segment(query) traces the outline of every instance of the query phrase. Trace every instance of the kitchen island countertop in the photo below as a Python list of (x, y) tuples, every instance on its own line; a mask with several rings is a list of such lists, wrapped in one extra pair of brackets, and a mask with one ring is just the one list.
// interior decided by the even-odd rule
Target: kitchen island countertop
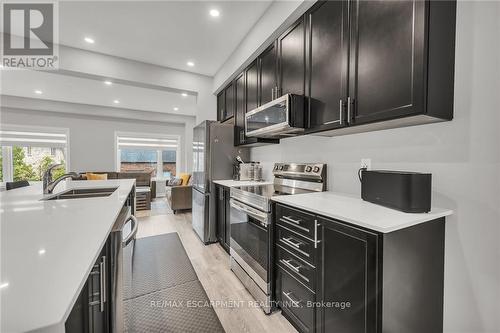
[(135, 184), (135, 179), (88, 181), (68, 181), (59, 183), (53, 193), (57, 193), (74, 188), (118, 187), (116, 191), (105, 197), (58, 200), (39, 200), (44, 198), (41, 183), (0, 193), (1, 259), (0, 291), (1, 303), (1, 332), (23, 332), (27, 331), (46, 332), (64, 332), (64, 324), (108, 236), (119, 213)]

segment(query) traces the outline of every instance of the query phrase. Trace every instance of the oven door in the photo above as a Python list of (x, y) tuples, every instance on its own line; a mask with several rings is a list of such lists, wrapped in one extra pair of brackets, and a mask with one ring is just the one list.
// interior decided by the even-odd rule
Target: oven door
[(269, 236), (268, 223), (270, 217), (268, 213), (260, 211), (232, 198), (230, 200), (230, 228), (231, 236), (230, 241), (231, 255), (236, 261), (257, 284), (263, 291), (267, 292), (268, 288), (268, 280), (269, 246)]

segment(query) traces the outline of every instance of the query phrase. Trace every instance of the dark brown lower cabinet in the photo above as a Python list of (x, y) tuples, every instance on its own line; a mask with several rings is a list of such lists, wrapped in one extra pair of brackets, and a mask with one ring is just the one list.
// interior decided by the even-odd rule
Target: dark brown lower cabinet
[(81, 292), (76, 301), (76, 302), (65, 323), (65, 328), (67, 333), (100, 333), (111, 332), (111, 309), (110, 304), (111, 292), (110, 278), (104, 278), (104, 276), (109, 277), (111, 272), (110, 263), (110, 244), (108, 240), (105, 245), (94, 265)]
[(321, 236), (318, 246), (319, 256), (317, 294), (318, 301), (323, 303), (317, 305), (317, 326), (320, 332), (376, 332), (377, 296), (377, 267), (378, 261), (377, 254), (378, 234), (347, 226), (332, 220), (318, 219), (318, 231)]
[(314, 238), (302, 228), (286, 223), (296, 210), (277, 203), (275, 222), (275, 251), (274, 270), (276, 274), (275, 298), (285, 317), (301, 332), (337, 332), (362, 333), (403, 332), (407, 333), (442, 332), (443, 320), (444, 240), (446, 221), (442, 218), (388, 233), (381, 233), (317, 215), (299, 219), (305, 225), (314, 228)]
[(229, 203), (230, 197), (230, 188), (220, 185), (216, 185), (217, 209), (216, 207), (217, 233), (217, 238), (222, 247), (229, 253), (230, 247), (230, 207)]

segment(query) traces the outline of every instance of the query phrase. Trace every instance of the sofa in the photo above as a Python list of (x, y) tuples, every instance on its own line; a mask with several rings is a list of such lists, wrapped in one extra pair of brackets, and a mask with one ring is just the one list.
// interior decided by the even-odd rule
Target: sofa
[(192, 185), (179, 185), (177, 186), (167, 186), (167, 193), (166, 195), (169, 205), (175, 215), (179, 210), (190, 210), (192, 207)]
[(87, 173), (90, 173), (99, 175), (106, 174), (108, 179), (136, 179), (136, 210), (151, 210), (151, 180), (152, 172), (100, 172), (84, 172), (79, 174), (82, 180), (87, 180)]
[[(185, 177), (179, 185), (178, 182), (179, 179), (167, 181), (167, 190), (166, 194), (167, 200), (174, 214), (175, 214), (180, 210), (188, 210), (192, 209), (192, 194), (191, 177), (190, 174), (188, 178)], [(185, 182), (185, 184), (182, 183)]]

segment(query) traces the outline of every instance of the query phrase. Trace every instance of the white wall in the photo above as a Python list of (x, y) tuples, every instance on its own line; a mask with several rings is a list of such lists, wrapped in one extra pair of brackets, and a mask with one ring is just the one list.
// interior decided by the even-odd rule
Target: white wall
[(156, 133), (164, 135), (179, 135), (181, 142), (181, 166), (179, 171), (190, 171), (191, 161), (187, 159), (187, 147), (192, 147), (192, 137), (186, 137), (185, 125), (122, 119), (58, 113), (42, 111), (2, 108), (0, 117), (1, 123), (35, 126), (41, 126), (69, 128), (70, 141), (69, 150), (71, 171), (115, 171), (115, 131), (147, 133)]
[(500, 168), (500, 71), (499, 67), (500, 51), (500, 2), (471, 2), (459, 1), (457, 16), (456, 71), (455, 90), (455, 119), (450, 122), (329, 138), (309, 136), (282, 140), (281, 145), (252, 148), (252, 160), (264, 161), (269, 178), (271, 163), (280, 161), (301, 162), (323, 162), (328, 164), (329, 190), (360, 194), (360, 185), (356, 175), (362, 158), (372, 158), (372, 168), (429, 172), (433, 173), (433, 205), (454, 209), (455, 214), (447, 219), (446, 234), (444, 327), (446, 332), (500, 332), (500, 326)]

